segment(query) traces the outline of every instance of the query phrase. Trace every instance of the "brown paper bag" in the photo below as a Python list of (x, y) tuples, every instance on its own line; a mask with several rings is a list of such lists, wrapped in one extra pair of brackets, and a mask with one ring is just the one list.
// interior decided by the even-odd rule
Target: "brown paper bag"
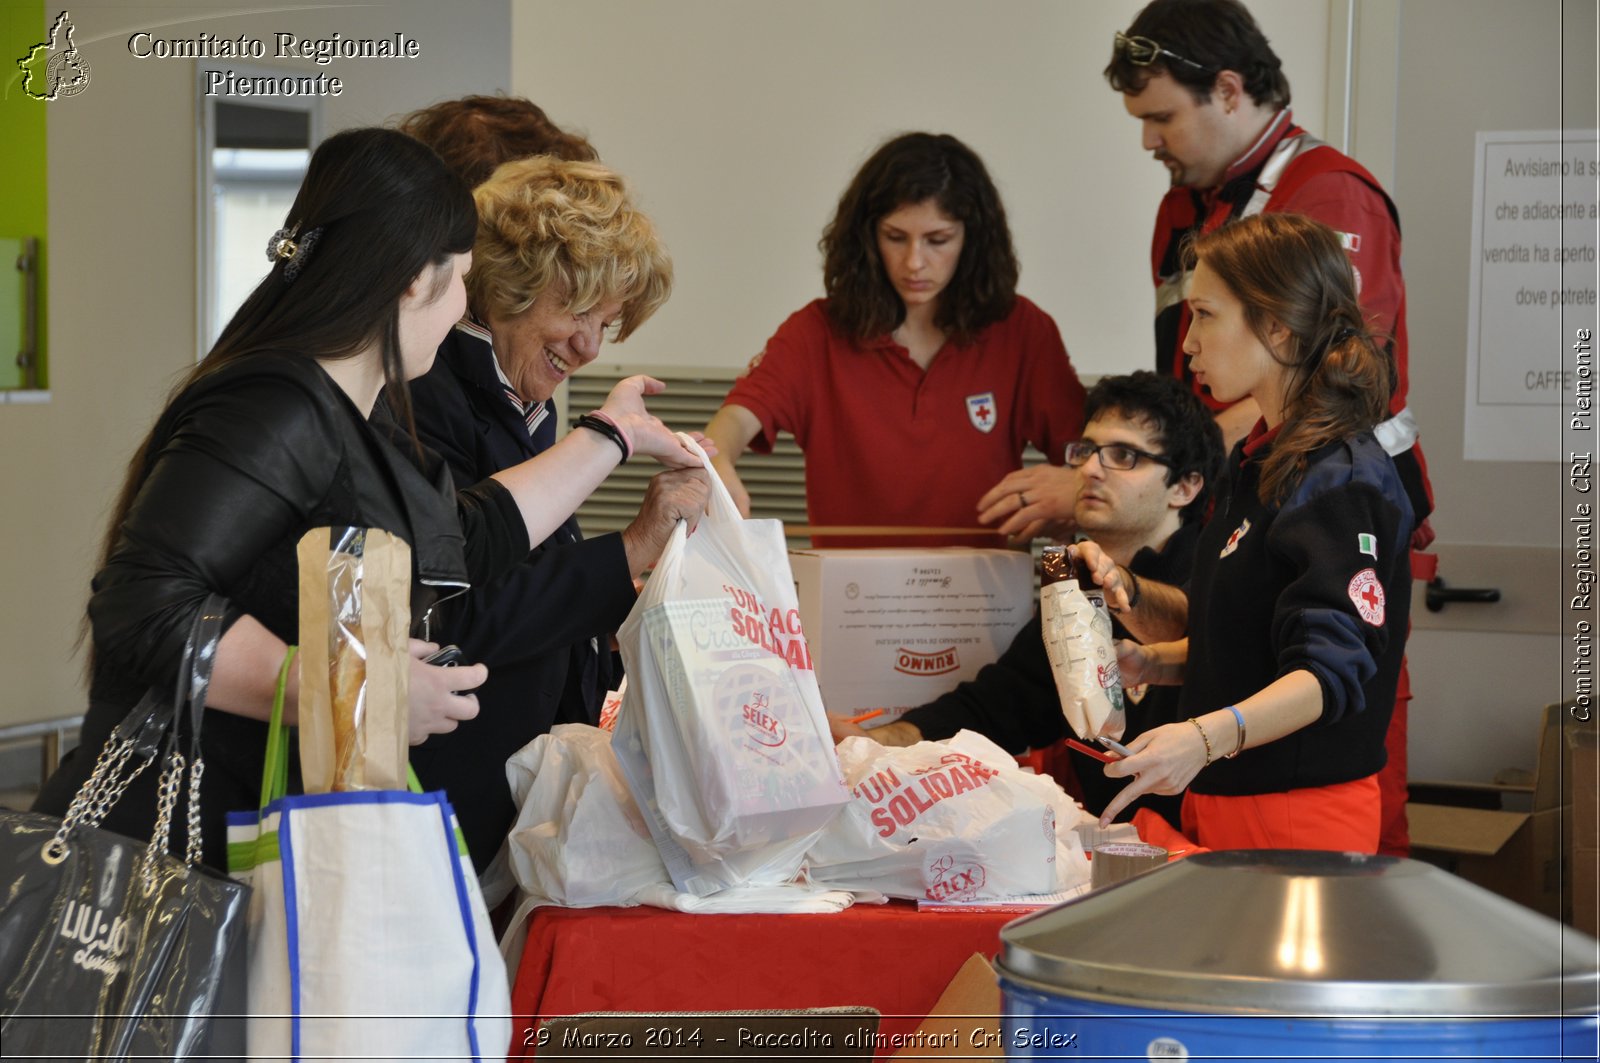
[(320, 528), (308, 532), (299, 542), (299, 746), (305, 793), (407, 788), (410, 549), (407, 543), (380, 529)]

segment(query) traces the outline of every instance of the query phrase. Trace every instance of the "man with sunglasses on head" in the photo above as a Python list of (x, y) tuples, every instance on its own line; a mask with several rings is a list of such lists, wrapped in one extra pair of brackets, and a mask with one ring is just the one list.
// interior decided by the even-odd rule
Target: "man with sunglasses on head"
[[(1168, 169), (1173, 184), (1159, 206), (1152, 248), (1153, 277), (1157, 288), (1156, 323), (1158, 371), (1181, 377), (1186, 373), (1181, 345), (1188, 324), (1180, 246), (1188, 234), (1212, 231), (1231, 220), (1264, 212), (1292, 212), (1310, 216), (1340, 232), (1359, 279), (1363, 308), (1373, 319), (1373, 332), (1389, 337), (1397, 374), (1391, 418), (1377, 433), (1398, 464), (1409, 464), (1408, 485), (1420, 515), (1429, 509), (1425, 474), (1412, 450), (1417, 436), (1415, 421), (1405, 409), (1407, 379), (1405, 305), (1397, 208), (1376, 179), (1356, 161), (1316, 139), (1292, 121), (1289, 84), (1279, 60), (1247, 9), (1235, 0), (1154, 0), (1140, 12), (1126, 32), (1114, 36), (1112, 59), (1103, 73), (1112, 87), (1123, 93), (1126, 111), (1141, 123), (1143, 146)], [(1206, 397), (1217, 413), (1228, 445), (1245, 435), (1260, 413), (1251, 402), (1226, 407)]]
[[(1114, 40), (1112, 57), (1103, 74), (1143, 129), (1143, 146), (1170, 171), (1172, 184), (1158, 209), (1152, 248), (1158, 370), (1194, 384), (1181, 349), (1189, 324), (1181, 251), (1189, 234), (1213, 231), (1232, 220), (1265, 212), (1293, 212), (1312, 217), (1339, 232), (1356, 272), (1361, 302), (1375, 334), (1388, 337), (1395, 372), (1389, 418), (1374, 431), (1399, 471), (1418, 520), (1412, 547), (1424, 549), (1434, 536), (1425, 519), (1432, 509), (1432, 494), (1414, 420), (1406, 405), (1408, 354), (1398, 212), (1391, 198), (1365, 167), (1296, 126), (1290, 110), (1290, 87), (1279, 60), (1248, 10), (1236, 0), (1152, 0)], [(1384, 808), (1380, 852), (1402, 856), (1410, 850), (1406, 822), (1406, 704), (1410, 697), (1408, 674), (1403, 666), (1388, 740), (1389, 764), (1380, 778)], [(1196, 389), (1216, 411), (1228, 447), (1245, 435), (1261, 415), (1253, 399), (1225, 406)]]
[[(1423, 520), (1432, 508), (1432, 493), (1417, 440), (1416, 422), (1407, 407), (1407, 338), (1397, 210), (1377, 180), (1354, 160), (1313, 137), (1292, 120), (1289, 85), (1278, 58), (1248, 10), (1236, 0), (1152, 0), (1114, 40), (1112, 60), (1103, 73), (1142, 127), (1144, 147), (1168, 169), (1173, 183), (1159, 206), (1152, 247), (1153, 278), (1156, 286), (1156, 369), (1189, 383), (1215, 412), (1228, 447), (1246, 434), (1260, 415), (1253, 399), (1229, 406), (1215, 401), (1189, 375), (1181, 347), (1189, 320), (1180, 250), (1187, 235), (1214, 230), (1229, 221), (1263, 212), (1296, 212), (1313, 218), (1340, 232), (1358, 276), (1362, 304), (1375, 334), (1388, 337), (1396, 375), (1390, 417), (1376, 432), (1398, 467), (1419, 521), (1417, 548), (1425, 547), (1434, 534)], [(1031, 467), (1011, 473), (979, 501), (980, 521), (1018, 539), (1069, 532), (1073, 495), (1058, 468)]]
[[(1067, 445), (1064, 478), (1074, 485), (1073, 523), (1137, 578), (1177, 585), (1186, 583), (1213, 482), (1223, 460), (1220, 431), (1202, 401), (1175, 379), (1144, 371), (1101, 379), (1087, 394), (1083, 438)], [(1035, 614), (996, 663), (984, 667), (974, 679), (889, 724), (868, 731), (831, 717), (835, 739), (863, 733), (885, 745), (909, 745), (923, 739), (944, 739), (965, 728), (982, 733), (1012, 753), (1054, 747), (1068, 732), (1042, 636), (1040, 619)], [(1179, 686), (1154, 686), (1129, 692), (1128, 727), (1123, 739), (1175, 720)], [(1106, 778), (1098, 762), (1076, 751), (1066, 751), (1083, 805), (1097, 816), (1128, 780)], [(1150, 807), (1177, 824), (1178, 796), (1144, 795), (1118, 818), (1127, 819), (1140, 807)], [(1117, 638), (1130, 637), (1114, 623)]]

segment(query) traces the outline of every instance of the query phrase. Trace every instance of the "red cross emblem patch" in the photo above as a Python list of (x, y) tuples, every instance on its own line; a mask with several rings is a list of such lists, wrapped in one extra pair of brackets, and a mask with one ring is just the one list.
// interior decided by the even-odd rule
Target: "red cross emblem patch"
[(1230, 535), (1224, 547), (1219, 554), (1219, 558), (1225, 558), (1236, 550), (1239, 542), (1248, 532), (1252, 526), (1247, 517)]
[(1383, 588), (1373, 568), (1366, 568), (1357, 573), (1349, 582), (1347, 592), (1358, 613), (1364, 621), (1377, 628), (1383, 626), (1385, 615), (1385, 597)]
[(985, 433), (991, 432), (996, 423), (996, 407), (993, 392), (968, 396), (965, 401), (969, 418), (974, 427)]

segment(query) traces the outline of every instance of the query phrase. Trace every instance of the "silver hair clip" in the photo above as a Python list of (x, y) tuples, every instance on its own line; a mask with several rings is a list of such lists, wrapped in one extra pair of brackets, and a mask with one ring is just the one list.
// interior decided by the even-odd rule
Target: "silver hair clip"
[(306, 262), (323, 230), (319, 227), (309, 230), (302, 236), (298, 236), (299, 223), (292, 227), (281, 228), (273, 234), (267, 246), (266, 253), (269, 262), (285, 261), (284, 282), (291, 282), (296, 278)]

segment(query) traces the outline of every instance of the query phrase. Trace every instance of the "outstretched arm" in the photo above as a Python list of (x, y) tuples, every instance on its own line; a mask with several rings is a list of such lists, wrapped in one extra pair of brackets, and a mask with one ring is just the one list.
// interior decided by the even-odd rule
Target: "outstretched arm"
[[(586, 428), (573, 431), (544, 453), (491, 476), (511, 493), (526, 526), (530, 543), (540, 543), (568, 518), (623, 459), (622, 449), (608, 436)], [(670, 468), (700, 467), (700, 458), (685, 448), (675, 434), (645, 408), (644, 397), (665, 391), (664, 383), (646, 376), (633, 376), (618, 382), (599, 411), (620, 429), (635, 454), (653, 457)]]
[(713, 461), (713, 465), (743, 516), (750, 516), (749, 495), (735, 469), (738, 459), (761, 430), (760, 421), (752, 411), (738, 404), (727, 404), (720, 408), (705, 428), (705, 435), (715, 443), (718, 452)]

